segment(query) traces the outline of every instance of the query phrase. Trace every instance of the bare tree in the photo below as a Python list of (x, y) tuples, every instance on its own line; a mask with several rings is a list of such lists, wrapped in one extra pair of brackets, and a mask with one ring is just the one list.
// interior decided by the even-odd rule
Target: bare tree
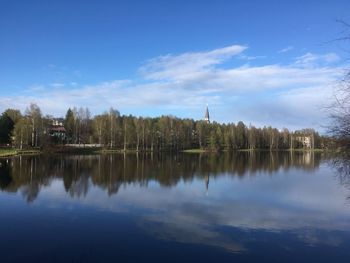
[(31, 138), (31, 145), (34, 147), (38, 146), (38, 138), (40, 131), (39, 127), (40, 127), (42, 115), (39, 106), (33, 103), (31, 103), (29, 107), (26, 110), (26, 114), (29, 119), (31, 123), (32, 133)]
[[(344, 77), (340, 80), (334, 91), (334, 98), (329, 108), (330, 112), (330, 116), (331, 122), (328, 128), (329, 133), (337, 139), (343, 147), (350, 148), (350, 69), (345, 69)], [(339, 41), (350, 41), (350, 25), (343, 21), (337, 21), (342, 24), (344, 29), (342, 33), (342, 37), (335, 40)]]
[(334, 96), (334, 102), (332, 103), (330, 108), (331, 112), (330, 114), (331, 122), (329, 129), (330, 134), (336, 137), (345, 146), (349, 147), (350, 137), (350, 74), (348, 73), (345, 79), (341, 81), (341, 82), (336, 89)]

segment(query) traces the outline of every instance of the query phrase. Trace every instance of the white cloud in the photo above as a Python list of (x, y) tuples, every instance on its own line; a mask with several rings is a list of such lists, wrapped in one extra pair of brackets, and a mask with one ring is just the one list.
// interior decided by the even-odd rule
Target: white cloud
[(322, 86), (313, 86), (302, 88), (298, 88), (284, 91), (280, 91), (276, 94), (271, 95), (264, 98), (254, 100), (243, 105), (236, 105), (234, 111), (236, 116), (245, 116), (241, 119), (246, 122), (258, 126), (270, 125), (279, 128), (286, 127), (293, 130), (299, 129), (303, 127), (313, 127), (322, 132), (327, 120), (327, 116), (324, 109), (332, 95), (332, 87), (326, 85)]
[(242, 54), (239, 56), (239, 59), (250, 61), (260, 59), (264, 59), (267, 57), (265, 56), (249, 56)]
[(56, 82), (57, 83), (51, 83), (50, 86), (52, 86), (54, 88), (60, 88), (65, 86), (65, 84), (64, 83), (60, 83)]
[(301, 56), (297, 57), (295, 63), (301, 66), (309, 67), (312, 66), (318, 65), (324, 63), (322, 64), (327, 64), (331, 63), (336, 62), (340, 59), (338, 55), (334, 53), (328, 53), (323, 55), (315, 54), (309, 52)]
[(273, 125), (279, 128), (285, 127), (300, 128), (307, 126), (317, 128), (324, 122), (323, 113), (320, 109), (323, 105), (327, 105), (334, 83), (343, 73), (342, 69), (332, 64), (340, 58), (334, 53), (329, 53), (324, 55), (308, 53), (297, 58), (288, 65), (268, 64), (260, 66), (246, 65), (221, 67), (225, 62), (236, 57), (235, 63), (240, 61), (239, 57), (247, 47), (239, 45), (235, 45), (206, 52), (198, 52), (161, 56), (150, 60), (139, 69), (144, 78), (133, 80), (120, 80), (82, 86), (75, 83), (64, 88), (56, 88), (39, 86), (41, 89), (30, 89), (18, 95), (0, 97), (0, 111), (11, 106), (23, 110), (31, 102), (37, 102), (44, 112), (55, 115), (64, 115), (67, 108), (75, 106), (89, 107), (94, 114), (98, 114), (112, 106), (127, 114), (155, 115), (172, 114), (183, 117), (201, 118), (205, 104), (209, 103), (213, 120), (225, 122), (235, 122), (240, 120), (257, 125)]
[[(156, 182), (142, 182), (141, 187), (136, 183), (124, 183), (116, 195), (108, 196), (106, 190), (96, 185), (91, 185), (83, 199), (66, 199), (65, 190), (54, 181), (44, 187), (40, 193), (42, 200), (54, 200), (55, 205), (59, 204), (67, 208), (76, 204), (91, 206), (102, 210), (120, 213), (130, 213), (134, 209), (143, 212), (138, 213), (139, 225), (152, 236), (169, 240), (186, 243), (202, 244), (224, 248), (236, 252), (245, 250), (246, 240), (241, 237), (228, 236), (226, 231), (220, 231), (220, 227), (226, 227), (248, 231), (268, 231), (273, 232), (292, 233), (306, 243), (334, 245), (339, 243), (324, 238), (331, 236), (336, 231), (348, 231), (350, 224), (349, 218), (350, 214), (348, 209), (344, 209), (344, 202), (348, 195), (348, 189), (339, 186), (329, 167), (324, 166), (318, 172), (318, 166), (313, 170), (304, 166), (305, 170), (291, 166), (271, 173), (261, 170), (250, 171), (244, 176), (228, 172), (215, 177), (211, 176), (208, 195), (204, 195), (206, 191), (204, 176), (196, 176), (189, 180), (179, 180), (176, 187), (164, 188)], [(303, 160), (312, 159), (311, 155), (306, 153)], [(319, 239), (315, 239), (322, 231), (324, 235)]]
[(285, 53), (290, 51), (294, 49), (294, 47), (292, 46), (288, 46), (278, 51), (278, 53)]
[(243, 52), (248, 47), (239, 45), (230, 46), (206, 52), (200, 52), (186, 53), (178, 55), (170, 55), (162, 56), (149, 60), (140, 70), (141, 74), (147, 79), (159, 80), (160, 79), (184, 79), (191, 78), (196, 75), (209, 70), (213, 66), (217, 65), (234, 56)]
[(324, 54), (323, 58), (325, 61), (330, 63), (332, 62), (336, 62), (340, 60), (340, 58), (337, 54), (333, 53), (329, 53), (325, 55)]

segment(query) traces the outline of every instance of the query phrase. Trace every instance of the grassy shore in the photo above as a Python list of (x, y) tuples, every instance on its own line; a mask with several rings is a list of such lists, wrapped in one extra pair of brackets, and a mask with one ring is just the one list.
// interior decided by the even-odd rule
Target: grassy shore
[(215, 152), (217, 151), (213, 151), (208, 149), (186, 149), (188, 150), (184, 150), (181, 152), (188, 153), (204, 153)]
[(54, 153), (71, 154), (94, 154), (99, 153), (97, 152), (101, 150), (101, 148), (89, 147), (72, 147), (61, 146), (57, 146), (53, 147), (45, 148), (44, 153)]
[(242, 152), (268, 152), (270, 151), (275, 152), (279, 152), (283, 151), (288, 152), (320, 152), (331, 151), (327, 149), (312, 149), (300, 148), (298, 149), (271, 149), (273, 150), (267, 149), (237, 149), (237, 151)]
[[(120, 149), (98, 149), (100, 150), (96, 150), (95, 152), (101, 154), (105, 154), (120, 153), (124, 153), (124, 150)], [(137, 152), (135, 151), (137, 150), (133, 151), (131, 152)], [(128, 152), (127, 150), (126, 152)]]
[[(70, 147), (60, 146), (58, 147), (52, 147), (43, 151), (46, 153), (50, 153), (71, 154), (103, 154), (124, 153), (136, 153), (139, 152), (135, 149), (127, 149), (125, 152), (124, 149), (115, 149), (96, 147)], [(145, 152), (143, 151), (138, 151), (141, 152)]]
[[(291, 151), (296, 152), (324, 152), (329, 151), (331, 150), (323, 149), (295, 149), (291, 150), (289, 149), (273, 149), (271, 151), (278, 152), (284, 151), (289, 152)], [(203, 153), (218, 152), (208, 149), (187, 149), (189, 150), (184, 150), (181, 152), (190, 153)], [(232, 151), (243, 152), (270, 152), (270, 151), (270, 149), (236, 149)], [(221, 150), (223, 151), (218, 151), (221, 152), (227, 152), (230, 150)]]
[(0, 157), (7, 157), (20, 155), (24, 155), (39, 154), (41, 153), (41, 151), (36, 149), (21, 150), (15, 149), (0, 149)]
[(14, 149), (0, 149), (0, 157), (5, 157), (17, 155), (17, 151)]
[[(0, 157), (7, 157), (21, 155), (25, 155), (45, 153), (51, 153), (74, 154), (101, 154), (124, 153), (137, 153), (136, 149), (129, 149), (125, 151), (122, 149), (114, 149), (92, 148), (66, 147), (62, 146), (60, 147), (53, 147), (46, 149), (42, 152), (41, 150), (37, 149), (29, 149), (21, 150), (10, 148), (6, 148), (0, 149)], [(218, 152), (208, 149), (188, 149), (181, 152), (188, 153), (207, 153)], [(325, 149), (293, 149), (292, 152), (327, 152), (332, 151)], [(242, 152), (269, 152), (269, 149), (238, 149), (233, 151)], [(283, 151), (290, 152), (290, 149), (274, 149), (271, 151)], [(223, 152), (227, 152), (227, 150), (223, 150)]]
[(311, 152), (309, 151), (314, 152), (321, 152), (332, 151), (328, 149), (321, 149), (315, 148), (317, 149), (299, 149), (287, 150), (289, 151), (304, 152)]

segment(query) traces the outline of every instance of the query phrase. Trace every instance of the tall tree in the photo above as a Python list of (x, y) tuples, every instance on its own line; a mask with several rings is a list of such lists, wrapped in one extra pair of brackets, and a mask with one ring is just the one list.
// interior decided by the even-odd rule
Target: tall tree
[(109, 120), (110, 142), (110, 148), (112, 148), (115, 146), (116, 142), (116, 138), (118, 126), (117, 119), (119, 116), (119, 112), (111, 107), (109, 111)]
[(74, 137), (75, 123), (75, 117), (73, 111), (69, 108), (67, 111), (64, 121), (64, 125), (66, 132), (67, 140), (68, 142), (72, 142)]
[(8, 109), (3, 112), (14, 122), (15, 125), (20, 119), (21, 119), (22, 115), (20, 111), (16, 109)]
[(92, 131), (91, 122), (91, 114), (89, 109), (81, 107), (78, 112), (79, 128), (79, 143), (84, 143), (82, 144), (90, 143), (91, 141), (91, 129)]
[(4, 112), (0, 117), (0, 144), (7, 144), (11, 143), (11, 137), (14, 127), (14, 121), (8, 116), (6, 112)]
[(41, 131), (42, 126), (41, 119), (42, 121), (42, 116), (41, 111), (38, 105), (34, 103), (31, 103), (29, 107), (25, 110), (26, 115), (30, 121), (31, 125), (32, 132), (31, 135), (31, 146), (35, 147), (38, 146), (38, 145), (42, 130)]
[(242, 121), (239, 121), (236, 128), (236, 138), (237, 142), (236, 142), (239, 149), (241, 149), (245, 148), (247, 144), (246, 143), (246, 127)]
[(31, 124), (32, 126), (30, 119), (27, 117), (21, 117), (23, 118), (19, 119), (15, 125), (14, 131), (15, 145), (21, 149), (23, 149), (23, 147), (31, 144), (31, 135), (32, 131)]
[(108, 126), (109, 116), (106, 114), (102, 114), (104, 115), (96, 115), (93, 121), (93, 126), (94, 134), (98, 141), (98, 144), (102, 145), (106, 145), (108, 140)]

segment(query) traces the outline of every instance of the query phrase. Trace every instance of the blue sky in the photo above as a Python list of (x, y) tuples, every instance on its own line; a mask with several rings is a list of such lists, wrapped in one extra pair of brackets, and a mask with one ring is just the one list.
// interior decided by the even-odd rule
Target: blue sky
[(236, 122), (240, 120), (259, 126), (270, 125), (295, 129), (306, 127), (320, 128), (326, 121), (322, 107), (330, 101), (336, 80), (340, 78), (347, 63), (346, 43), (330, 41), (341, 36), (343, 27), (336, 19), (349, 20), (350, 1), (154, 1), (0, 1), (0, 111), (9, 107), (24, 110), (30, 102), (38, 103), (44, 113), (63, 116), (68, 107), (88, 106), (95, 115), (111, 107), (119, 109), (121, 113), (145, 116), (155, 116), (167, 114), (198, 119), (204, 114), (205, 105), (209, 103), (212, 119), (221, 122)]

